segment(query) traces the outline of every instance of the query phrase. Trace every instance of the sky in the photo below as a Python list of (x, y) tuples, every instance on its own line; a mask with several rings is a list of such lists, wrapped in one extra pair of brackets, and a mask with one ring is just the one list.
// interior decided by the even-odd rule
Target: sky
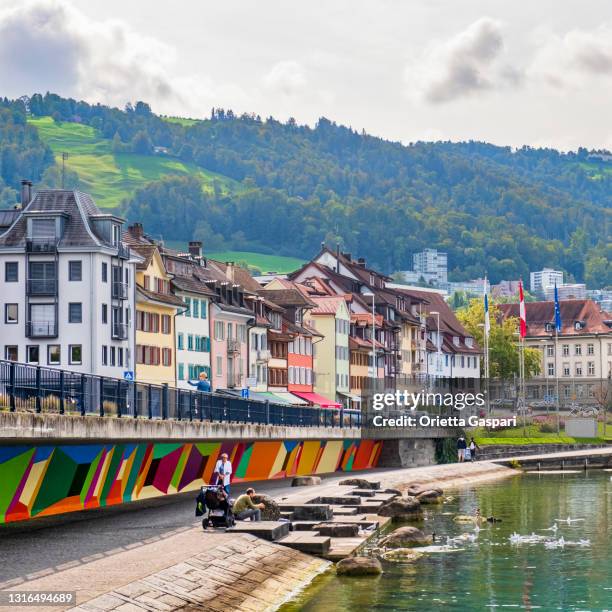
[(612, 123), (609, 119), (612, 94), (612, 3), (607, 0), (379, 0), (247, 0), (231, 1), (183, 0), (173, 2), (154, 0), (0, 0), (0, 95), (12, 97), (44, 91), (123, 107), (128, 101), (145, 100), (157, 113), (198, 118), (209, 117), (212, 106), (312, 124), (321, 116), (383, 138), (409, 143), (419, 140), (481, 140), (509, 146), (546, 146), (566, 150), (580, 147), (612, 149)]

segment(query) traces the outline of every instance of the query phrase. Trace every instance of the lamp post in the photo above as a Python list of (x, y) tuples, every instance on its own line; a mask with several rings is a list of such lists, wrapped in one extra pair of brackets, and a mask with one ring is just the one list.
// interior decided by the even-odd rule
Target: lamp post
[(440, 340), (440, 313), (437, 311), (432, 311), (428, 314), (435, 315), (437, 319), (437, 343), (436, 341), (437, 348), (437, 352), (436, 371), (439, 375), (440, 369), (440, 365), (441, 361), (440, 356), (441, 347)]
[(373, 358), (372, 379), (372, 383), (373, 393), (375, 390), (376, 383), (377, 377), (377, 358), (375, 342), (375, 294), (369, 291), (362, 294), (365, 297), (371, 297), (372, 301), (372, 352)]

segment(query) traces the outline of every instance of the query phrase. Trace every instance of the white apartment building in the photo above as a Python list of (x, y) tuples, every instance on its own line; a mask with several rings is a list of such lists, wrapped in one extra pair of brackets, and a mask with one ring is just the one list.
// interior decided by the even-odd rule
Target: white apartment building
[(89, 195), (77, 191), (59, 190), (42, 190), (33, 195), (30, 182), (22, 181), (22, 208), (0, 213), (0, 303), (1, 307), (0, 334), (3, 358), (11, 360), (112, 377), (123, 378), (125, 371), (134, 371), (134, 342), (135, 265), (141, 259), (133, 254), (121, 240), (123, 219), (100, 211)]
[[(582, 299), (586, 299), (586, 295), (587, 293), (585, 284), (577, 283), (579, 284), (563, 284), (557, 287), (559, 300)], [(554, 300), (554, 286), (549, 286), (544, 288), (543, 294), (545, 301), (550, 301)]]
[(423, 276), (427, 280), (432, 279), (435, 285), (445, 285), (448, 281), (448, 258), (447, 253), (437, 251), (437, 249), (425, 249), (422, 252), (413, 254), (413, 271), (418, 274)]
[(554, 288), (555, 284), (559, 287), (563, 284), (563, 272), (549, 268), (544, 268), (544, 269), (530, 273), (530, 292), (540, 297), (544, 297), (544, 293), (546, 288), (550, 287)]

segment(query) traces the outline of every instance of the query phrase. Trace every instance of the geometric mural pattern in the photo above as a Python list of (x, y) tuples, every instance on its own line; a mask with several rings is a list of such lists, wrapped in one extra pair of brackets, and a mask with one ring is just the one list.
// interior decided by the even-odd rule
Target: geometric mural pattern
[(238, 441), (179, 443), (146, 443), (19, 446), (0, 446), (0, 524), (68, 512), (102, 507), (193, 490), (210, 481), (216, 462), (222, 452), (227, 452), (234, 468), (233, 482), (286, 478), (291, 476), (358, 470), (376, 467), (383, 442), (369, 440), (291, 441)]

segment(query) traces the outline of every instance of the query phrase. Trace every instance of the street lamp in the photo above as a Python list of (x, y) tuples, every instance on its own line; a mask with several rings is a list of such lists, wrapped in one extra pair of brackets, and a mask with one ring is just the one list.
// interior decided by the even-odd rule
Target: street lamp
[(440, 313), (437, 311), (432, 311), (428, 314), (435, 315), (437, 319), (437, 343), (436, 341), (437, 347), (437, 366), (436, 368), (438, 375), (440, 372), (441, 356), (440, 351), (441, 353), (440, 334)]
[(372, 299), (372, 345), (373, 365), (372, 372), (373, 392), (375, 389), (375, 385), (377, 378), (377, 359), (375, 341), (375, 293), (368, 291), (362, 293), (363, 297), (370, 298)]

